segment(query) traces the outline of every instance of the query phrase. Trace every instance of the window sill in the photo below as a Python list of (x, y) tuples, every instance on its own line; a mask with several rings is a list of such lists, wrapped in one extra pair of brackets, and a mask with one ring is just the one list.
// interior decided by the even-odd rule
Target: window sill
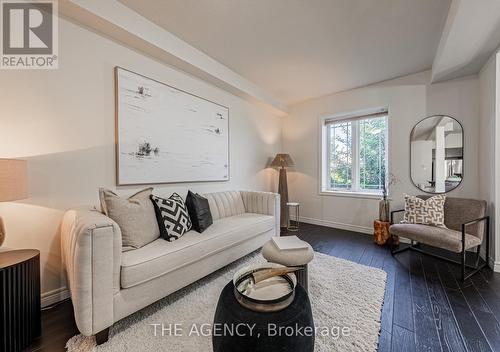
[[(379, 200), (383, 198), (382, 194), (371, 193), (367, 192), (354, 192), (332, 191), (328, 191), (322, 190), (318, 193), (321, 195), (330, 196), (348, 197), (352, 198), (373, 199)], [(390, 196), (386, 199), (391, 200)]]

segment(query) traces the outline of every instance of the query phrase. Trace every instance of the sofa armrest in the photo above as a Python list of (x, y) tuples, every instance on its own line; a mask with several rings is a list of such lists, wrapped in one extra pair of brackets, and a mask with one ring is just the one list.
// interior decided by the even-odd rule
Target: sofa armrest
[(280, 195), (277, 193), (268, 192), (248, 191), (241, 191), (241, 193), (246, 212), (256, 213), (261, 214), (274, 216), (275, 220), (274, 229), (274, 235), (279, 237), (280, 233)]
[(74, 310), (76, 323), (81, 333), (88, 336), (93, 335), (109, 327), (114, 324), (113, 309), (113, 295), (120, 290), (120, 275), (122, 240), (120, 228), (114, 221), (97, 211), (81, 210), (70, 210), (65, 213), (61, 228), (62, 263), (66, 273)]

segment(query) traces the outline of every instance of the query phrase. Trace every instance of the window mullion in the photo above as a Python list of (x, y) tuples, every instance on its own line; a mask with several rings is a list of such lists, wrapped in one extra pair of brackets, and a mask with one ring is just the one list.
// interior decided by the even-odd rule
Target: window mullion
[(326, 188), (330, 190), (334, 187), (332, 187), (331, 177), (332, 171), (331, 167), (332, 163), (332, 155), (331, 151), (332, 147), (331, 142), (332, 144), (332, 130), (331, 126), (327, 126), (326, 140), (327, 138), (326, 145), (327, 150), (326, 154), (327, 156), (326, 165), (326, 169), (324, 173), (324, 175), (326, 182)]
[(323, 155), (321, 168), (322, 176), (321, 190), (336, 192), (368, 193), (379, 194), (381, 189), (382, 168), (387, 174), (389, 165), (388, 150), (389, 141), (388, 130), (388, 116), (367, 121), (360, 119), (354, 119), (350, 121), (340, 121), (336, 123), (322, 124), (322, 142)]
[(352, 121), (352, 154), (351, 158), (352, 162), (352, 191), (357, 192), (360, 190), (360, 175), (359, 156), (359, 152), (360, 148), (359, 147), (359, 121)]

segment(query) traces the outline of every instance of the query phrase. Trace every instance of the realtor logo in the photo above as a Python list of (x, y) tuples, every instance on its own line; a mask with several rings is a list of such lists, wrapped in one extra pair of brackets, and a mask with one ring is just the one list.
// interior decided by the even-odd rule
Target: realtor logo
[(5, 69), (54, 69), (58, 68), (58, 59), (57, 55), (58, 43), (58, 31), (57, 2), (54, 0), (36, 1), (18, 0), (0, 0), (1, 16), (2, 23), (0, 68)]

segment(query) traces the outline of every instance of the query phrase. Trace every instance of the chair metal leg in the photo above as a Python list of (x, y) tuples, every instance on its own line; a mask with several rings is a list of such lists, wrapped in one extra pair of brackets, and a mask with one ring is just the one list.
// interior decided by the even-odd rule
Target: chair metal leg
[(489, 266), (489, 257), (490, 235), (489, 231), (490, 223), (490, 218), (486, 216), (486, 226), (485, 230), (486, 240), (486, 248), (485, 263), (479, 265), (480, 255), (480, 247), (482, 246), (478, 246), (477, 252), (476, 255), (476, 265), (475, 269), (470, 272), (466, 275), (462, 274), (462, 281), (465, 281), (484, 268)]
[(411, 245), (410, 246), (406, 246), (402, 248), (396, 249), (391, 249), (391, 255), (394, 255), (411, 249), (412, 248)]
[[(391, 251), (391, 255), (393, 255), (409, 250), (413, 245), (413, 241), (411, 241), (411, 244), (407, 246), (401, 248), (395, 249), (397, 247), (394, 245), (394, 241), (391, 241), (391, 248), (390, 246)], [(401, 246), (401, 243), (398, 245)]]
[(462, 249), (461, 258), (461, 277), (462, 281), (465, 281), (465, 268), (466, 252), (465, 248)]
[(489, 216), (486, 220), (486, 227), (485, 231), (486, 237), (486, 253), (485, 257), (487, 265), (489, 265), (490, 247), (490, 219)]
[[(415, 251), (438, 259), (446, 261), (451, 263), (460, 265), (461, 269), (461, 278), (462, 282), (468, 279), (488, 265), (485, 262), (481, 265), (474, 266), (466, 263), (464, 251), (460, 253), (461, 259), (460, 261), (456, 261), (433, 253), (428, 252), (422, 249), (415, 246), (408, 245), (408, 246), (395, 250), (391, 250), (391, 255), (393, 255), (409, 250)], [(473, 269), (470, 271), (466, 274), (466, 269)]]
[(461, 262), (461, 277), (462, 281), (465, 281), (465, 270), (466, 252), (465, 240), (466, 234), (466, 225), (464, 224), (462, 224), (462, 243)]
[(476, 252), (475, 265), (474, 265), (476, 269), (479, 267), (480, 257), (480, 252), (481, 246), (478, 246)]

